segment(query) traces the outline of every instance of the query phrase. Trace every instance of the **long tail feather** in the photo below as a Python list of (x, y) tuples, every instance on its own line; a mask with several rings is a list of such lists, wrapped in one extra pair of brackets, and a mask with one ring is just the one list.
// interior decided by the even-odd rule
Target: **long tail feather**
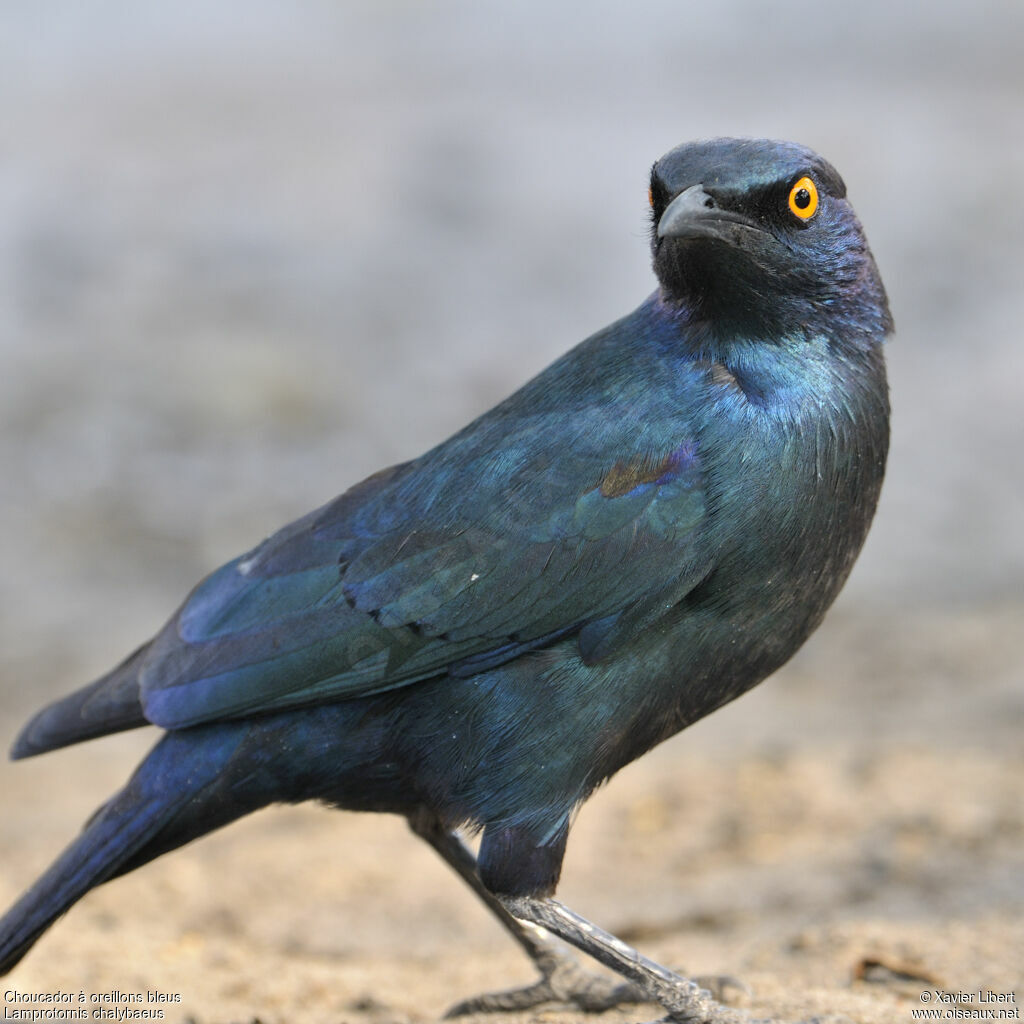
[(124, 789), (95, 813), (79, 836), (0, 921), (0, 976), (12, 969), (48, 927), (90, 889), (236, 817), (262, 803), (259, 792), (237, 806), (222, 799), (218, 787), (225, 781), (225, 771), (247, 730), (244, 726), (209, 728), (206, 738), (169, 733), (154, 748)]

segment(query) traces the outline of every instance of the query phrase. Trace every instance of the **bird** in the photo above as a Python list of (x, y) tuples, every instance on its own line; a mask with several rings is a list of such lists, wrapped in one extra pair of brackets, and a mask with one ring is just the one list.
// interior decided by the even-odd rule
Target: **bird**
[[(635, 310), (584, 340), (498, 405), (422, 456), (376, 473), (201, 580), (162, 630), (102, 678), (37, 712), (13, 743), (13, 760), (148, 724), (164, 731), (123, 788), (99, 808), (57, 860), (0, 920), (0, 973), (10, 972), (53, 921), (91, 889), (267, 804), (317, 801), (337, 809), (401, 814), (471, 888), (537, 965), (541, 977), (533, 986), (466, 999), (453, 1012), (524, 1008), (556, 999), (590, 1010), (628, 1001), (655, 1001), (676, 1021), (718, 1021), (729, 1012), (707, 988), (652, 961), (554, 898), (574, 813), (597, 787), (646, 751), (744, 693), (784, 664), (814, 631), (844, 584), (867, 535), (879, 499), (889, 443), (889, 398), (883, 346), (894, 328), (882, 279), (838, 171), (813, 150), (789, 141), (722, 138), (680, 144), (654, 163), (649, 175), (650, 241), (656, 288)], [(616, 978), (580, 970), (567, 945), (611, 969)]]

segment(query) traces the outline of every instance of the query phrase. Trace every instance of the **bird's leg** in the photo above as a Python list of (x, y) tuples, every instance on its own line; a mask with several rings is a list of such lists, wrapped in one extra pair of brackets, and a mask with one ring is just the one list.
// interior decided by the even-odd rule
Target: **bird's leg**
[(512, 1011), (526, 1009), (550, 1002), (570, 1003), (585, 1011), (598, 1012), (620, 1005), (650, 1001), (649, 989), (644, 986), (585, 971), (570, 953), (550, 938), (544, 926), (512, 915), (499, 898), (486, 889), (478, 876), (476, 859), (464, 843), (432, 815), (422, 813), (409, 818), (411, 829), (434, 848), (440, 855), (472, 889), (535, 964), (543, 977), (535, 983), (522, 988), (485, 994), (459, 1002), (447, 1011), (446, 1017), (489, 1011)]
[(626, 978), (647, 995), (648, 1000), (659, 1003), (667, 1010), (671, 1021), (723, 1024), (741, 1019), (717, 1002), (709, 991), (702, 989), (698, 983), (680, 976), (644, 956), (611, 934), (594, 925), (552, 897), (500, 897), (504, 908), (517, 920), (541, 927), (588, 954), (600, 963)]

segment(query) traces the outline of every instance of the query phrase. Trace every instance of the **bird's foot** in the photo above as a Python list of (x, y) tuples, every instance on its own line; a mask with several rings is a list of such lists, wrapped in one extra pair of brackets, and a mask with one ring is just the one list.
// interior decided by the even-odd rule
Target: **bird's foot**
[(631, 982), (624, 982), (613, 977), (585, 970), (571, 955), (551, 950), (537, 958), (536, 962), (543, 976), (533, 984), (520, 988), (488, 993), (459, 1002), (450, 1008), (444, 1015), (446, 1019), (473, 1013), (512, 1011), (529, 1009), (548, 1003), (560, 1003), (574, 1006), (584, 1012), (600, 1012), (617, 1006), (651, 1001), (645, 991)]
[[(599, 1013), (616, 1007), (656, 1001), (648, 990), (633, 982), (619, 980), (612, 976), (586, 970), (571, 955), (549, 949), (536, 962), (543, 976), (532, 985), (480, 995), (461, 1001), (449, 1008), (444, 1015), (446, 1019), (475, 1013), (520, 1011), (551, 1003), (570, 1005), (586, 1013)], [(749, 988), (732, 976), (710, 976), (694, 978), (695, 987), (705, 991), (716, 1001), (728, 1001), (733, 991), (749, 994)], [(665, 1019), (682, 1021), (695, 1018), (671, 1017)]]
[[(684, 977), (649, 959), (621, 940), (588, 921), (552, 897), (500, 897), (502, 904), (513, 918), (545, 930), (586, 953), (627, 980), (627, 986), (640, 997), (633, 1000), (659, 1004), (667, 1011), (670, 1019), (676, 1023), (729, 1024), (743, 1020), (743, 1015), (726, 1007), (719, 1000), (726, 989), (736, 987), (743, 990), (742, 984), (729, 977), (693, 980)], [(718, 996), (705, 985), (710, 981)]]

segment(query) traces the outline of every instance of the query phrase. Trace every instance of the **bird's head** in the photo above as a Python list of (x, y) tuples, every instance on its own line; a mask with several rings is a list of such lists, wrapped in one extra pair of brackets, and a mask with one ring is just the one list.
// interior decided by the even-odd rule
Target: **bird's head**
[(891, 331), (892, 323), (883, 286), (859, 221), (846, 198), (845, 184), (835, 169), (815, 152), (792, 143), (763, 140), (720, 139), (681, 145), (661, 158), (652, 168), (650, 182), (653, 260), (663, 300), (704, 323), (716, 337), (768, 337), (797, 333), (841, 333), (877, 338)]

